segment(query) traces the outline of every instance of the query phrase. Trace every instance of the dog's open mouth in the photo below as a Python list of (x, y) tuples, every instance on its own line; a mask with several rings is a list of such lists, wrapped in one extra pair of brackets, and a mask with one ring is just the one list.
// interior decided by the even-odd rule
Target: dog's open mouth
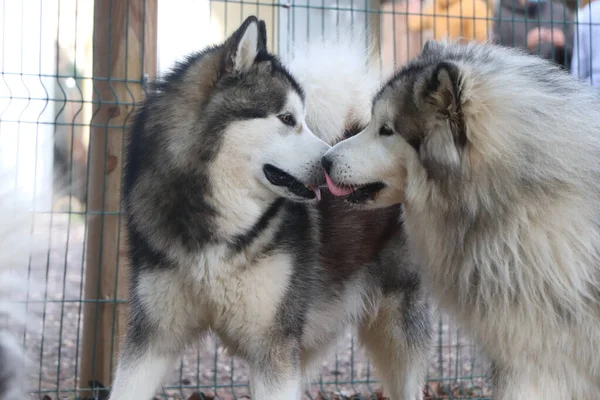
[(320, 189), (318, 186), (306, 186), (291, 175), (284, 171), (270, 164), (265, 164), (263, 167), (263, 171), (268, 181), (275, 186), (279, 186), (286, 187), (289, 191), (298, 196), (303, 198), (320, 200), (321, 196)]
[(376, 182), (355, 186), (346, 186), (335, 183), (326, 172), (326, 177), (327, 185), (331, 193), (335, 196), (346, 196), (346, 200), (353, 203), (362, 203), (373, 199), (385, 186), (385, 184), (381, 182)]

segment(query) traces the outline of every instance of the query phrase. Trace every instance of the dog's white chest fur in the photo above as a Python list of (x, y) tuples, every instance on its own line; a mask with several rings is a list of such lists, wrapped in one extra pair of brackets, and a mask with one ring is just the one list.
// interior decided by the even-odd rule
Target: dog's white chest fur
[[(157, 323), (170, 325), (172, 329), (177, 329), (175, 321), (181, 321), (178, 315), (172, 314), (187, 313), (187, 318), (198, 321), (198, 325), (208, 326), (227, 335), (230, 330), (241, 330), (263, 329), (272, 322), (291, 278), (292, 266), (289, 254), (277, 253), (258, 259), (253, 262), (242, 263), (239, 257), (228, 262), (225, 258), (216, 256), (218, 251), (209, 256), (205, 253), (201, 263), (188, 270), (180, 270), (175, 274), (169, 271), (157, 271), (151, 274), (145, 274), (140, 282), (139, 289), (144, 299), (149, 299), (153, 304), (146, 304), (146, 308)], [(169, 299), (170, 303), (163, 303), (154, 300), (162, 298)], [(168, 314), (174, 317), (165, 319)]]
[(254, 325), (263, 328), (271, 323), (276, 314), (291, 277), (292, 269), (290, 254), (276, 253), (267, 257), (258, 260), (254, 263), (243, 266), (238, 266), (231, 268), (223, 268), (229, 272), (216, 275), (213, 281), (206, 285), (202, 282), (199, 286), (203, 287), (215, 310), (223, 310), (214, 314), (212, 323), (216, 329), (222, 328), (226, 331), (230, 329), (238, 329), (251, 330)]

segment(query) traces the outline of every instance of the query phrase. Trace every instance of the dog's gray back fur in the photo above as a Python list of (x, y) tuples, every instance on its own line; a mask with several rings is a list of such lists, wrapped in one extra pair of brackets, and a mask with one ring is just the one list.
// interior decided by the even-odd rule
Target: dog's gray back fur
[[(249, 25), (258, 22), (250, 17), (226, 43), (189, 58), (163, 80), (142, 106), (131, 130), (124, 181), (124, 199), (131, 250), (131, 322), (110, 399), (151, 398), (171, 363), (183, 348), (210, 330), (216, 333), (229, 350), (251, 363), (251, 387), (255, 400), (291, 399), (298, 392), (300, 380), (323, 356), (324, 351), (349, 326), (356, 327), (393, 399), (420, 400), (429, 350), (430, 328), (429, 307), (417, 273), (406, 257), (404, 233), (398, 223), (399, 211), (391, 208), (377, 213), (351, 211), (341, 202), (326, 193), (317, 206), (298, 203), (279, 197), (269, 202), (257, 200), (251, 190), (238, 200), (252, 199), (251, 210), (229, 199), (215, 164), (228, 150), (227, 134), (229, 127), (240, 121), (261, 119), (278, 112), (290, 90), (304, 97), (303, 89), (277, 59), (266, 52), (264, 31), (259, 40), (260, 51), (247, 74), (228, 74), (229, 53)], [(257, 203), (262, 207), (253, 218), (248, 217)], [(331, 118), (347, 118), (346, 113)], [(233, 168), (239, 160), (229, 160)]]
[(577, 81), (550, 63), (511, 49), (488, 45), (460, 45), (431, 42), (425, 48), (422, 56), (405, 67), (378, 95), (395, 103), (396, 127), (415, 150), (406, 152), (407, 187), (404, 218), (411, 245), (440, 304), (454, 315), (482, 344), (493, 362), (497, 396), (501, 399), (597, 399), (600, 387), (600, 241), (600, 94)]

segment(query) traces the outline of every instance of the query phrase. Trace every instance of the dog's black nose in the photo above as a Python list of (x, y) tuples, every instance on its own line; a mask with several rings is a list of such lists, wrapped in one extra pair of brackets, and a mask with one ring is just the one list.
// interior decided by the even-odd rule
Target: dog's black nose
[(327, 172), (329, 174), (333, 163), (332, 162), (331, 160), (324, 156), (322, 159), (322, 165), (326, 173)]

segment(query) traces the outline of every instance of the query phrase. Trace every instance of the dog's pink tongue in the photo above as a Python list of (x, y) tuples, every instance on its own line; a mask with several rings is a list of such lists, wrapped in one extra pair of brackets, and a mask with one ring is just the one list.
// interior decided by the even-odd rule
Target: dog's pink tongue
[(325, 174), (327, 185), (331, 193), (335, 196), (345, 196), (351, 194), (354, 190), (351, 188), (338, 186), (331, 180), (330, 176), (326, 173)]

